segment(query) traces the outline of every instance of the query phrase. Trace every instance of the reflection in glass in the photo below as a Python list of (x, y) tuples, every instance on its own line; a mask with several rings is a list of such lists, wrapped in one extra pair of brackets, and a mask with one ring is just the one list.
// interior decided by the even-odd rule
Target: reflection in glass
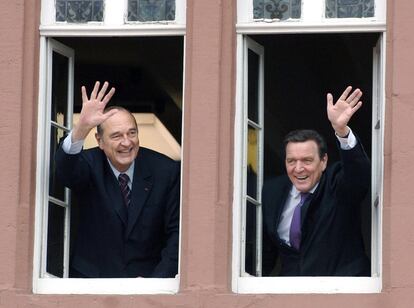
[(258, 115), (259, 93), (259, 55), (249, 49), (248, 52), (248, 119), (258, 123)]
[(245, 257), (245, 271), (250, 274), (256, 276), (256, 248), (257, 244), (256, 235), (256, 218), (257, 212), (256, 205), (246, 200), (246, 234)]
[(138, 21), (142, 22), (151, 21), (162, 21), (175, 20), (175, 0), (128, 0), (128, 21)]
[(326, 14), (325, 12), (327, 18), (351, 18), (374, 17), (374, 8), (375, 0), (326, 0)]
[(84, 23), (92, 21), (103, 21), (104, 0), (56, 0), (56, 21), (59, 22), (80, 23)]
[(64, 130), (51, 126), (50, 153), (50, 157), (49, 180), (49, 195), (62, 201), (66, 201), (64, 195), (65, 190), (63, 185), (56, 181), (56, 175), (55, 177), (56, 172), (54, 156), (59, 144), (59, 140), (64, 136)]
[(258, 133), (257, 129), (252, 128), (254, 127), (249, 126), (248, 131), (247, 157), (247, 195), (257, 200), (258, 199), (257, 192), (259, 191), (257, 185), (257, 180), (258, 160), (257, 162), (258, 154)]
[(301, 0), (253, 0), (253, 19), (274, 19), (285, 20), (290, 18), (297, 19), (301, 17)]
[(48, 228), (47, 251), (47, 260), (46, 271), (49, 273), (58, 277), (63, 277), (63, 266), (64, 244), (64, 224), (65, 210), (64, 208), (50, 202), (49, 201), (48, 214)]
[(51, 116), (51, 120), (63, 126), (66, 125), (66, 120), (64, 116), (67, 114), (68, 87), (68, 75), (69, 71), (68, 64), (68, 58), (56, 52), (53, 52), (52, 84), (52, 93)]

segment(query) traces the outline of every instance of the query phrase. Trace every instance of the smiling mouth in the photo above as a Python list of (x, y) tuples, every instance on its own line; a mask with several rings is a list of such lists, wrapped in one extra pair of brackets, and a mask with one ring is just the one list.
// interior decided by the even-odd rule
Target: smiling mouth
[(300, 181), (306, 181), (304, 180), (308, 179), (309, 176), (296, 176), (295, 178)]
[(130, 154), (132, 152), (133, 148), (128, 149), (119, 151), (117, 152), (120, 154)]

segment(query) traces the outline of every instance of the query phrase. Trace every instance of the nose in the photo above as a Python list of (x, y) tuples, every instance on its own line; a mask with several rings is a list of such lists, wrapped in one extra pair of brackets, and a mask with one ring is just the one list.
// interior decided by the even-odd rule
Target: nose
[(303, 171), (304, 167), (303, 169), (303, 164), (302, 162), (298, 160), (297, 162), (296, 160), (296, 163), (294, 167), (296, 172), (300, 172)]
[(127, 135), (123, 135), (123, 137), (121, 141), (121, 145), (125, 146), (129, 146), (131, 142), (131, 141)]

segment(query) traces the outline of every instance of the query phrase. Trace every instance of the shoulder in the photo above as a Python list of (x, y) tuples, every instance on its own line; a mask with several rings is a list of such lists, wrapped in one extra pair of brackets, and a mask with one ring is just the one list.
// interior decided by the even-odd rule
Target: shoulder
[(280, 176), (274, 177), (269, 179), (264, 182), (262, 193), (263, 202), (265, 202), (269, 200), (275, 200), (283, 197), (286, 192), (289, 191), (292, 185), (289, 179), (286, 175), (282, 175)]
[(290, 182), (289, 178), (285, 175), (282, 175), (274, 177), (265, 180), (263, 187), (263, 189), (270, 190), (277, 188), (285, 187), (286, 186), (290, 186)]

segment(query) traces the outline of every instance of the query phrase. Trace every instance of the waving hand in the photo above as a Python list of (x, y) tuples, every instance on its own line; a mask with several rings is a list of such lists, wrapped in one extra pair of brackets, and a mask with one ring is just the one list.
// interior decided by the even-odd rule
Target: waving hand
[(333, 97), (331, 93), (327, 93), (327, 112), (328, 118), (337, 135), (342, 136), (346, 136), (349, 132), (348, 123), (352, 117), (355, 112), (362, 106), (362, 102), (360, 99), (362, 95), (362, 91), (360, 89), (356, 89), (351, 93), (353, 87), (348, 86), (334, 105), (333, 102)]

